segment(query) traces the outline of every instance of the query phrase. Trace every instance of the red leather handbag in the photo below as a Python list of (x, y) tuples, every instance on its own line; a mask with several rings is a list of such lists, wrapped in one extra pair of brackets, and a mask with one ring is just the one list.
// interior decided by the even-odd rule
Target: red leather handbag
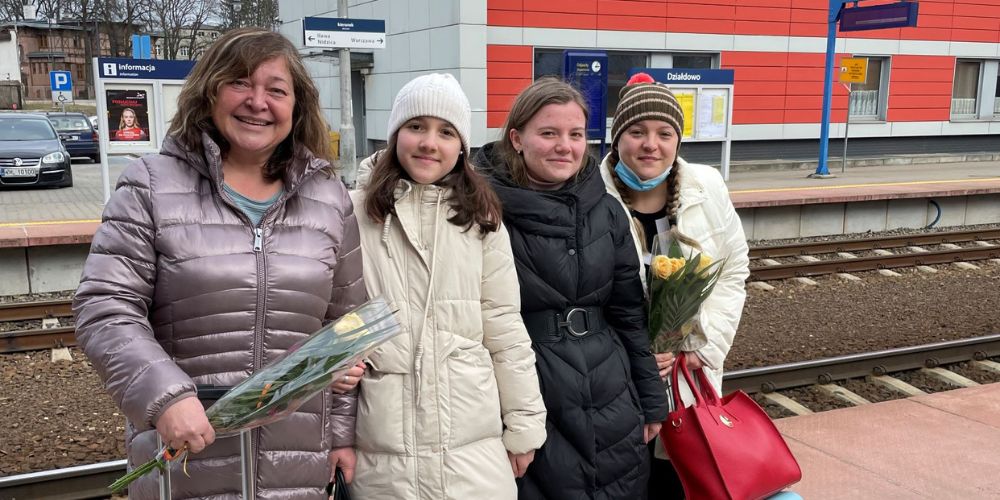
[[(720, 398), (702, 370), (694, 370), (699, 386), (695, 385), (686, 364), (683, 352), (677, 356), (672, 373), (672, 390), (676, 411), (670, 413), (667, 421), (661, 426), (660, 437), (680, 478), (688, 500), (710, 499), (754, 500), (766, 498), (801, 479), (801, 470), (784, 440), (766, 413), (744, 392), (738, 391)], [(678, 389), (678, 371), (683, 375), (696, 399), (694, 406), (685, 408)]]

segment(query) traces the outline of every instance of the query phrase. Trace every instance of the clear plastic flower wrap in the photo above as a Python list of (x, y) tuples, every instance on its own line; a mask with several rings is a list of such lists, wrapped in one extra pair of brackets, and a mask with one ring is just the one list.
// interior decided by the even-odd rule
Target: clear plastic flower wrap
[[(384, 342), (401, 332), (401, 327), (393, 311), (385, 300), (379, 297), (371, 300), (324, 327), (297, 343), (272, 363), (256, 372), (227, 392), (205, 411), (217, 437), (229, 436), (274, 422), (291, 414), (303, 404), (328, 387), (336, 379), (335, 374), (348, 370)], [(153, 459), (119, 479), (109, 487), (113, 491), (119, 491), (136, 479), (155, 469), (162, 469), (168, 462), (184, 456), (186, 451), (163, 448)]]

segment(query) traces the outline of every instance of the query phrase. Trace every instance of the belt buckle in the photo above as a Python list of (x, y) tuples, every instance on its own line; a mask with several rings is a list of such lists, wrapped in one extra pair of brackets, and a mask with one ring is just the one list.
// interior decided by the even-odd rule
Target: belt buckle
[[(576, 337), (581, 337), (588, 334), (590, 329), (589, 316), (584, 308), (572, 308), (565, 316), (565, 321), (561, 322), (557, 322), (558, 327), (565, 327), (570, 334)], [(585, 328), (583, 332), (579, 332), (574, 329), (572, 322), (572, 317), (576, 312), (583, 313)]]

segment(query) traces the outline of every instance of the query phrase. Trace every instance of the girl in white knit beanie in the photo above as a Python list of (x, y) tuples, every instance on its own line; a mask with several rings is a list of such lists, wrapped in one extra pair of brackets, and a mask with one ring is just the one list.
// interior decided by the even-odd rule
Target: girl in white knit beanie
[(365, 283), (371, 296), (382, 295), (393, 302), (407, 331), (369, 356), (367, 371), (359, 386), (356, 441), (357, 463), (351, 494), (357, 499), (516, 499), (515, 477), (523, 474), (544, 441), (546, 412), (540, 393), (530, 341), (520, 316), (520, 294), (508, 234), (501, 224), (501, 206), (494, 192), (469, 163), (470, 104), (458, 82), (450, 74), (429, 74), (408, 82), (395, 98), (388, 123), (388, 148), (363, 161), (358, 190), (352, 193), (361, 233)]

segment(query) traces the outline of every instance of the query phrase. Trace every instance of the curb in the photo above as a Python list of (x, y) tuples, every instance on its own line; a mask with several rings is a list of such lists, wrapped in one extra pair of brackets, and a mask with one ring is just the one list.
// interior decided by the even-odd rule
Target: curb
[[(933, 154), (875, 157), (848, 159), (846, 168), (854, 168), (880, 166), (930, 164), (1000, 161), (1000, 153), (979, 152), (966, 154)], [(818, 164), (817, 160), (777, 160), (734, 161), (730, 163), (730, 172), (751, 172), (797, 170), (815, 170)], [(840, 158), (830, 158), (827, 165), (830, 170), (839, 170), (841, 163)]]

